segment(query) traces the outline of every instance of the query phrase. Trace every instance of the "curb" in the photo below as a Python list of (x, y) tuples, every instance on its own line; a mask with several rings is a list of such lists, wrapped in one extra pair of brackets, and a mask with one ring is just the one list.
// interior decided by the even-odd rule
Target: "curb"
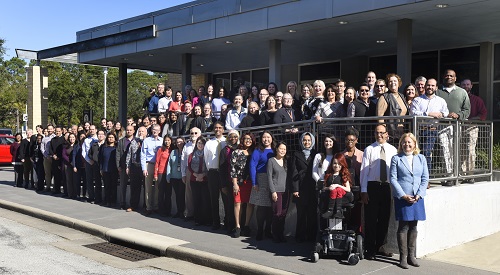
[(13, 211), (21, 213), (30, 216), (53, 223), (68, 227), (77, 230), (99, 237), (105, 239), (106, 237), (106, 232), (111, 229), (104, 227), (62, 215), (43, 210), (28, 206), (23, 205), (16, 203), (3, 200), (0, 199), (0, 207)]
[(173, 258), (191, 262), (197, 264), (224, 271), (235, 274), (259, 275), (272, 274), (284, 274), (296, 274), (285, 271), (240, 260), (218, 255), (181, 246), (170, 246), (166, 252), (167, 256)]
[(153, 240), (139, 240), (135, 236), (123, 234), (119, 235), (115, 233), (116, 229), (112, 229), (76, 219), (55, 213), (16, 203), (0, 199), (0, 207), (46, 221), (64, 226), (96, 236), (109, 241), (118, 240), (123, 244), (127, 244), (131, 247), (135, 247), (139, 246), (140, 248), (152, 251), (157, 251), (160, 255), (197, 264), (211, 268), (236, 274), (260, 275), (269, 274), (296, 274), (289, 272), (236, 259), (177, 245), (164, 246)]

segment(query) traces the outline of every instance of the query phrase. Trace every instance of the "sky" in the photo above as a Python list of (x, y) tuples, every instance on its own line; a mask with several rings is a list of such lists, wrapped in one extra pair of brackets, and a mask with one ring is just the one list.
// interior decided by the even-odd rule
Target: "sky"
[(57, 0), (42, 1), (38, 0), (2, 1), (2, 13), (0, 17), (0, 38), (6, 40), (4, 46), (6, 50), (5, 60), (16, 56), (15, 49), (41, 50), (76, 42), (76, 32), (121, 20), (190, 2), (185, 0), (81, 0), (77, 1)]

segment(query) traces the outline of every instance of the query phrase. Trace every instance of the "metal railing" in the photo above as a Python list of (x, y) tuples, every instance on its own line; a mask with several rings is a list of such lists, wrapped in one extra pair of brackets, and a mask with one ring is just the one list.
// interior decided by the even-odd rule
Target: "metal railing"
[[(351, 118), (335, 118), (323, 119), (322, 124), (314, 121), (304, 121), (281, 124), (275, 124), (237, 129), (241, 133), (252, 132), (258, 140), (261, 133), (266, 130), (272, 134), (276, 141), (284, 141), (287, 145), (288, 156), (300, 149), (300, 136), (305, 132), (311, 132), (315, 137), (315, 149), (321, 153), (325, 136), (334, 135), (337, 141), (334, 149), (342, 152), (345, 148), (345, 133), (348, 128), (355, 128), (359, 134), (357, 148), (363, 150), (375, 141), (375, 127), (382, 122), (387, 125), (389, 136), (388, 142), (397, 147), (400, 135), (406, 132), (412, 132), (417, 138), (421, 152), (428, 159), (430, 178), (432, 182), (446, 181), (451, 180), (458, 184), (460, 180), (483, 177), (488, 177), (491, 181), (493, 165), (493, 123), (489, 121), (459, 121), (451, 119), (436, 119), (428, 117), (407, 116), (403, 117), (373, 117)], [(206, 137), (213, 136), (213, 133), (202, 133)]]

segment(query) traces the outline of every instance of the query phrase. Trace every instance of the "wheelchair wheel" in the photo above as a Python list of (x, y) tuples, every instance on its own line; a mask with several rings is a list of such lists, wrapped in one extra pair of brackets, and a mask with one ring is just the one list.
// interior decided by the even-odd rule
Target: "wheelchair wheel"
[(356, 251), (359, 256), (359, 259), (363, 260), (364, 258), (364, 253), (363, 240), (363, 236), (361, 235), (357, 235), (356, 238)]
[(348, 258), (348, 263), (351, 265), (356, 265), (359, 261), (360, 259), (358, 255), (354, 253), (351, 253)]
[(320, 257), (318, 252), (313, 251), (311, 254), (310, 259), (313, 263), (314, 263), (318, 262)]

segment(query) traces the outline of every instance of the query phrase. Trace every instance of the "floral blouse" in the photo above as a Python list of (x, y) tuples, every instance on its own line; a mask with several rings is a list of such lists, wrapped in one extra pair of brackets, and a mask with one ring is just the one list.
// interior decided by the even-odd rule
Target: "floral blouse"
[(251, 154), (249, 151), (249, 155), (245, 155), (241, 149), (238, 149), (232, 152), (230, 163), (231, 165), (231, 178), (236, 178), (238, 179), (238, 183), (240, 186), (243, 182), (243, 180), (249, 179), (249, 175), (248, 164), (251, 158)]

